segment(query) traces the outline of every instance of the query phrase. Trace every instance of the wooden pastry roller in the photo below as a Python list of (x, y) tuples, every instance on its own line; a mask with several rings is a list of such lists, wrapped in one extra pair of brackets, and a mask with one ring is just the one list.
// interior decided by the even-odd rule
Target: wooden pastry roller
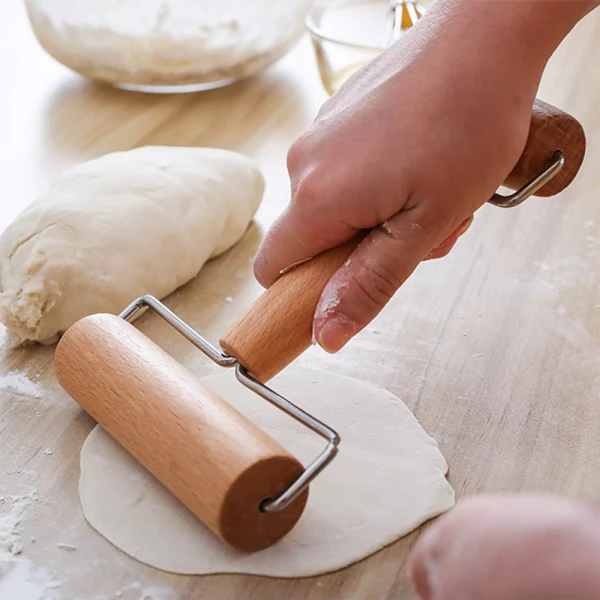
[[(82, 318), (65, 332), (55, 352), (56, 375), (62, 387), (106, 430), (224, 542), (241, 551), (256, 551), (274, 544), (295, 526), (307, 503), (309, 484), (335, 456), (340, 439), (336, 432), (264, 385), (311, 345), (313, 315), (322, 290), (333, 273), (341, 266), (358, 242), (354, 240), (302, 264), (280, 277), (220, 339), (221, 349), (215, 348), (156, 299), (146, 295), (136, 300), (119, 315), (98, 314)], [(235, 367), (238, 381), (326, 439), (328, 445), (307, 468), (129, 323), (146, 306), (154, 310), (221, 367)], [(582, 126), (569, 115), (536, 100), (526, 148), (504, 184), (517, 192), (509, 196), (495, 195), (489, 202), (500, 207), (515, 207), (531, 195), (550, 196), (559, 193), (571, 183), (580, 168), (586, 147)]]

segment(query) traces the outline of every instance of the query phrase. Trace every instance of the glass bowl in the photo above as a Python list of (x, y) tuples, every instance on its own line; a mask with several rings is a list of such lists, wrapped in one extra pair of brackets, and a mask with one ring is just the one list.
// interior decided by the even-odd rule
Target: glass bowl
[(415, 0), (335, 0), (316, 4), (306, 17), (305, 24), (310, 34), (322, 83), (328, 94), (333, 95), (350, 76), (399, 38), (419, 20), (426, 10), (426, 5)]
[(32, 29), (42, 47), (59, 62), (86, 77), (128, 89), (147, 92), (185, 92), (216, 88), (250, 77), (265, 69), (288, 53), (305, 32), (305, 20), (314, 0), (120, 0), (25, 0)]

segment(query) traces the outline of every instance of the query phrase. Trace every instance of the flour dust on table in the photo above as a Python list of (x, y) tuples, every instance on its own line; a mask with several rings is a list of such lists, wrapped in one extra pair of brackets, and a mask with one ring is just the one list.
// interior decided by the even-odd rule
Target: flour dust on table
[[(455, 493), (446, 479), (447, 464), (436, 443), (423, 429), (403, 402), (383, 388), (344, 376), (313, 370), (292, 369), (275, 377), (271, 383), (273, 388), (338, 431), (342, 439), (339, 454), (311, 485), (307, 507), (296, 527), (278, 543), (260, 552), (244, 553), (233, 550), (217, 538), (107, 433), (98, 425), (82, 447), (79, 492), (85, 518), (104, 537), (133, 558), (159, 569), (183, 574), (246, 573), (288, 578), (315, 575), (340, 569), (365, 557), (407, 534), (426, 521), (454, 506)], [(231, 371), (201, 380), (306, 464), (323, 448), (323, 440), (239, 384)]]
[(54, 343), (67, 328), (79, 319), (94, 313), (118, 313), (139, 296), (149, 294), (163, 298), (196, 276), (206, 261), (226, 251), (240, 240), (258, 208), (264, 192), (264, 179), (255, 161), (234, 152), (215, 148), (143, 147), (128, 151), (111, 153), (69, 169), (60, 176), (45, 193), (24, 210), (0, 236), (0, 317), (14, 346), (26, 342)]

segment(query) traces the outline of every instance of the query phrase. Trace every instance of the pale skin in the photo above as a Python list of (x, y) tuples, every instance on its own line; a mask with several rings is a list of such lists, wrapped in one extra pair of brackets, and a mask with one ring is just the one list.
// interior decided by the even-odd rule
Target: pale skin
[[(519, 157), (525, 145), (532, 106), (546, 63), (570, 30), (600, 3), (596, 0), (437, 0), (419, 23), (405, 37), (350, 78), (335, 95), (324, 104), (312, 126), (294, 142), (287, 157), (292, 193), (291, 203), (268, 232), (255, 260), (255, 273), (258, 281), (267, 288), (289, 267), (368, 230), (349, 261), (331, 278), (322, 297), (339, 299), (336, 306), (320, 301), (312, 323), (316, 341), (328, 352), (337, 352), (377, 316), (422, 260), (443, 257), (471, 223), (474, 213), (492, 196)], [(600, 518), (598, 510), (574, 501), (548, 496), (515, 496), (467, 499), (436, 522), (418, 542), (411, 561), (411, 574), (421, 600), (600, 600)]]

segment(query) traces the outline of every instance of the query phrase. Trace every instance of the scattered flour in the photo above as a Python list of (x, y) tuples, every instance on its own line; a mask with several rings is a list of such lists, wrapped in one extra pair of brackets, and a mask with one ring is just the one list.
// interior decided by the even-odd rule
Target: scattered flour
[(35, 398), (43, 398), (43, 391), (39, 383), (31, 381), (25, 372), (21, 371), (13, 371), (0, 376), (0, 391), (8, 391), (18, 395), (27, 396)]
[[(36, 498), (36, 492), (29, 493), (31, 494), (17, 495), (9, 495), (0, 497), (0, 575), (3, 575), (8, 568), (20, 554), (22, 550), (22, 545), (19, 526), (25, 511), (30, 504)], [(0, 594), (0, 599), (5, 597)]]
[(600, 247), (600, 239), (594, 237), (590, 235), (586, 237), (586, 248), (589, 250), (594, 250)]
[(8, 497), (4, 497), (0, 502), (0, 510), (5, 504), (9, 507), (5, 513), (4, 509), (0, 515), (0, 575), (4, 572), (6, 566), (14, 560), (14, 557), (21, 553), (22, 546), (18, 530), (18, 526), (21, 518), (22, 508), (18, 502), (14, 502)]
[(59, 600), (59, 596), (52, 592), (60, 587), (63, 583), (52, 579), (44, 569), (37, 568), (33, 568), (30, 562), (23, 558), (19, 558), (14, 561), (6, 572), (0, 572), (0, 598), (3, 600)]
[(547, 289), (555, 296), (559, 296), (561, 292), (567, 291), (579, 286), (584, 286), (589, 289), (593, 288), (600, 289), (600, 280), (590, 258), (594, 258), (597, 253), (597, 246), (593, 239), (587, 240), (588, 248), (586, 258), (570, 256), (554, 259), (551, 264), (536, 261), (532, 264), (536, 269), (537, 273), (534, 281)]
[(142, 591), (141, 600), (173, 600), (176, 598), (176, 594), (174, 590), (169, 588), (162, 587), (156, 586), (148, 586)]
[[(399, 239), (398, 231), (394, 228), (386, 221), (380, 224), (379, 227), (382, 230), (387, 234), (394, 239)], [(419, 229), (419, 225), (416, 223), (411, 223), (411, 230)]]
[(344, 293), (349, 287), (349, 283), (345, 282), (338, 286), (336, 286), (331, 284), (327, 285), (323, 292), (323, 293), (316, 310), (316, 316), (320, 318), (327, 317), (336, 309), (339, 304)]
[[(344, 294), (350, 286), (347, 282), (344, 282), (337, 286), (330, 283), (326, 286), (324, 290), (315, 312), (315, 317), (320, 319), (327, 318), (333, 313), (339, 304)], [(313, 327), (312, 339), (312, 343), (314, 346), (317, 342)]]
[(73, 552), (77, 550), (77, 546), (68, 543), (60, 542), (58, 543), (57, 544), (57, 548), (61, 549), (66, 551)]
[(109, 600), (109, 598), (123, 598), (139, 600), (176, 600), (178, 594), (174, 589), (158, 585), (147, 585), (142, 588), (141, 582), (135, 582), (115, 591), (113, 595), (109, 597), (108, 596), (96, 597), (95, 600)]

